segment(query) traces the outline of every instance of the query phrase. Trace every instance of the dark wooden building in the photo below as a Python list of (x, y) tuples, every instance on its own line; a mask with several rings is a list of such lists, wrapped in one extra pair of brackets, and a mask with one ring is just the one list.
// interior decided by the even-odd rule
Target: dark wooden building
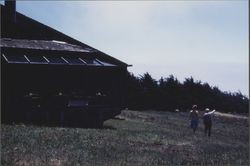
[(126, 82), (127, 64), (98, 50), (76, 40), (56, 30), (17, 12), (15, 1), (6, 1), (5, 5), (1, 5), (1, 103), (1, 107), (2, 122), (27, 122), (47, 124), (80, 125), (101, 125), (104, 121), (117, 115), (124, 108), (126, 99)]

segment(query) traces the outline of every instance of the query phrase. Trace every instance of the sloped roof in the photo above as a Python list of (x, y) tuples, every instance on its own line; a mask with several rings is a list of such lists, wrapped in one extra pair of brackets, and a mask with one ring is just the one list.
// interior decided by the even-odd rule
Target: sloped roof
[(83, 52), (92, 52), (96, 51), (88, 47), (85, 48), (81, 46), (67, 43), (65, 42), (58, 41), (52, 40), (54, 41), (39, 40), (35, 40), (19, 39), (3, 38), (1, 39), (0, 40), (0, 47), (19, 48), (35, 49), (40, 50), (49, 50), (64, 51)]

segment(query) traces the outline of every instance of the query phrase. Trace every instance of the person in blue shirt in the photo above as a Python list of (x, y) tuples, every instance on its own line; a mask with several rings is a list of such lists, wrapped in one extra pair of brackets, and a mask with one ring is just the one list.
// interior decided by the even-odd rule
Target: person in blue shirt
[(204, 133), (206, 137), (208, 134), (209, 138), (211, 135), (212, 121), (212, 115), (215, 111), (216, 110), (210, 111), (208, 107), (207, 109), (206, 107), (205, 112), (203, 116), (204, 128)]
[(192, 128), (194, 133), (195, 133), (197, 128), (198, 128), (199, 116), (199, 112), (197, 108), (197, 105), (193, 105), (192, 108), (192, 109), (189, 114), (189, 118), (191, 121), (191, 128)]

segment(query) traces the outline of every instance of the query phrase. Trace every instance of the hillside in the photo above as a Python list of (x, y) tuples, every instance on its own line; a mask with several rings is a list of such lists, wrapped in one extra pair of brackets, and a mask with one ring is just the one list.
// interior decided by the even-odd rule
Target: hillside
[(1, 140), (2, 144), (1, 163), (3, 165), (101, 165), (108, 166), (112, 165), (116, 166), (123, 165), (141, 165), (145, 166), (162, 165), (224, 165), (248, 165), (249, 147), (249, 132), (248, 117), (221, 113), (215, 113), (214, 122), (211, 139), (203, 135), (203, 125), (200, 120), (198, 132), (194, 135), (189, 127), (189, 123), (186, 112), (166, 112), (144, 111), (143, 112), (126, 110), (114, 119), (106, 121), (102, 129), (67, 128), (55, 127), (50, 127), (28, 126), (20, 124), (16, 125), (1, 125)]

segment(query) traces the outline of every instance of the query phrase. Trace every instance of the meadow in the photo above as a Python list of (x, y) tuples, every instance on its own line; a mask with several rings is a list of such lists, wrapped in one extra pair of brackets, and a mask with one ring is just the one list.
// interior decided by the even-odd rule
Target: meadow
[(249, 165), (249, 125), (247, 116), (234, 115), (217, 112), (213, 119), (212, 137), (204, 137), (202, 120), (200, 120), (198, 131), (194, 134), (189, 127), (188, 112), (158, 112), (150, 110), (144, 111), (136, 111), (124, 110), (122, 113), (113, 119), (105, 121), (103, 128), (97, 129), (52, 127), (18, 124), (9, 125), (1, 124), (1, 165), (52, 165), (67, 165), (71, 166), (75, 165), (94, 166), (134, 166), (179, 165)]

